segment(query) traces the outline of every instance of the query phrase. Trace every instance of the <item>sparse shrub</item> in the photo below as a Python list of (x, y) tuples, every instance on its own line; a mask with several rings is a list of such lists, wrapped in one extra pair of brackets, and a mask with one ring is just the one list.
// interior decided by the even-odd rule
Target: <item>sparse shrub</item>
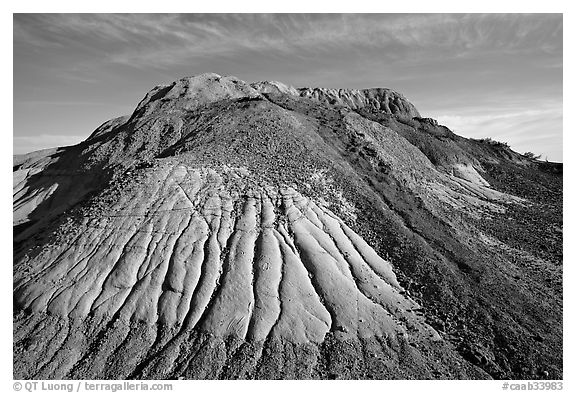
[(542, 154), (538, 155), (532, 152), (526, 152), (522, 155), (525, 157), (529, 159), (537, 160), (541, 158), (542, 156)]
[(475, 140), (479, 142), (489, 144), (493, 146), (507, 148), (511, 147), (507, 144), (509, 143), (497, 141), (493, 139), (488, 137), (489, 138), (475, 139)]
[(394, 117), (397, 121), (405, 125), (407, 125), (413, 128), (417, 128), (419, 124), (418, 121), (417, 121), (412, 118), (405, 115), (399, 114), (395, 114)]

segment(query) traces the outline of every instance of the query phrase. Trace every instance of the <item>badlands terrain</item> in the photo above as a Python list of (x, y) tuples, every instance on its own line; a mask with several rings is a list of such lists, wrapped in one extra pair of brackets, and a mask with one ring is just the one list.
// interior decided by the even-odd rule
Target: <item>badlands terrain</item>
[(486, 379), (562, 379), (562, 164), (543, 162), (518, 154), (499, 141), (466, 139), (421, 114), (402, 94), (383, 88), (360, 90), (291, 87), (278, 82), (246, 83), (234, 77), (203, 74), (153, 88), (130, 115), (106, 121), (84, 141), (74, 146), (56, 148), (14, 157), (13, 355), (15, 379)]

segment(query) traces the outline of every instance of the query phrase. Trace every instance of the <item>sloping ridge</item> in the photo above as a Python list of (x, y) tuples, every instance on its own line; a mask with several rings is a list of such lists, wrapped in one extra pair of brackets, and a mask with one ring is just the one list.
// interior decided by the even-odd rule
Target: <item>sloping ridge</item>
[[(473, 217), (478, 211), (498, 212), (508, 203), (522, 203), (521, 199), (494, 190), (478, 173), (463, 165), (462, 176), (439, 171), (423, 153), (392, 130), (357, 114), (321, 106), (327, 103), (354, 109), (370, 106), (386, 114), (420, 115), (405, 98), (387, 89), (353, 91), (292, 88), (273, 81), (250, 85), (233, 77), (205, 74), (153, 88), (130, 116), (109, 120), (80, 145), (18, 159), (14, 172), (15, 246), (14, 279), (15, 329), (15, 378), (333, 378), (487, 378), (487, 374), (467, 361), (427, 323), (420, 306), (399, 283), (391, 265), (349, 224), (362, 220), (355, 206), (343, 195), (345, 182), (376, 201), (379, 210), (401, 228), (411, 226), (409, 216), (391, 209), (391, 191), (414, 195), (429, 214), (441, 222), (454, 208)], [(300, 101), (304, 96), (321, 105)]]

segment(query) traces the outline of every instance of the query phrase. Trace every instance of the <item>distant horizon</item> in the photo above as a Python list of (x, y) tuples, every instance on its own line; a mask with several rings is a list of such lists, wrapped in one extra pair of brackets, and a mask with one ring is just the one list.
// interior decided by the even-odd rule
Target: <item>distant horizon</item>
[(402, 94), (426, 117), (434, 118), (460, 136), (477, 139), (488, 138), (508, 143), (518, 153), (532, 152), (550, 161), (562, 162), (562, 99), (563, 19), (561, 14), (271, 14), (136, 14), (14, 14), (14, 116), (13, 153), (22, 154), (46, 148), (74, 145), (87, 138), (99, 125), (112, 118), (130, 114), (144, 95), (156, 85), (207, 72), (235, 76), (247, 82), (274, 80), (297, 87), (356, 88), (389, 88)]

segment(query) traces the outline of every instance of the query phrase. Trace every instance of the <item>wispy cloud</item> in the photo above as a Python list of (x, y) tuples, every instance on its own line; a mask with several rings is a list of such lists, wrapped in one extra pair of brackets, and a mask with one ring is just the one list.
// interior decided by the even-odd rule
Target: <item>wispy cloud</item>
[(426, 56), (430, 57), (443, 56), (446, 50), (459, 56), (473, 56), (480, 50), (522, 51), (538, 49), (558, 52), (561, 48), (553, 38), (561, 36), (561, 16), (503, 15), (457, 15), (453, 14), (395, 15), (362, 14), (324, 15), (259, 14), (187, 15), (75, 14), (51, 15), (24, 15), (15, 17), (15, 41), (40, 46), (46, 45), (77, 46), (80, 42), (89, 49), (102, 53), (101, 59), (134, 67), (165, 66), (182, 63), (196, 56), (220, 55), (225, 56), (241, 51), (265, 51), (279, 55), (317, 55), (335, 48), (349, 48), (366, 47), (376, 49), (393, 49), (379, 55), (395, 60)]

